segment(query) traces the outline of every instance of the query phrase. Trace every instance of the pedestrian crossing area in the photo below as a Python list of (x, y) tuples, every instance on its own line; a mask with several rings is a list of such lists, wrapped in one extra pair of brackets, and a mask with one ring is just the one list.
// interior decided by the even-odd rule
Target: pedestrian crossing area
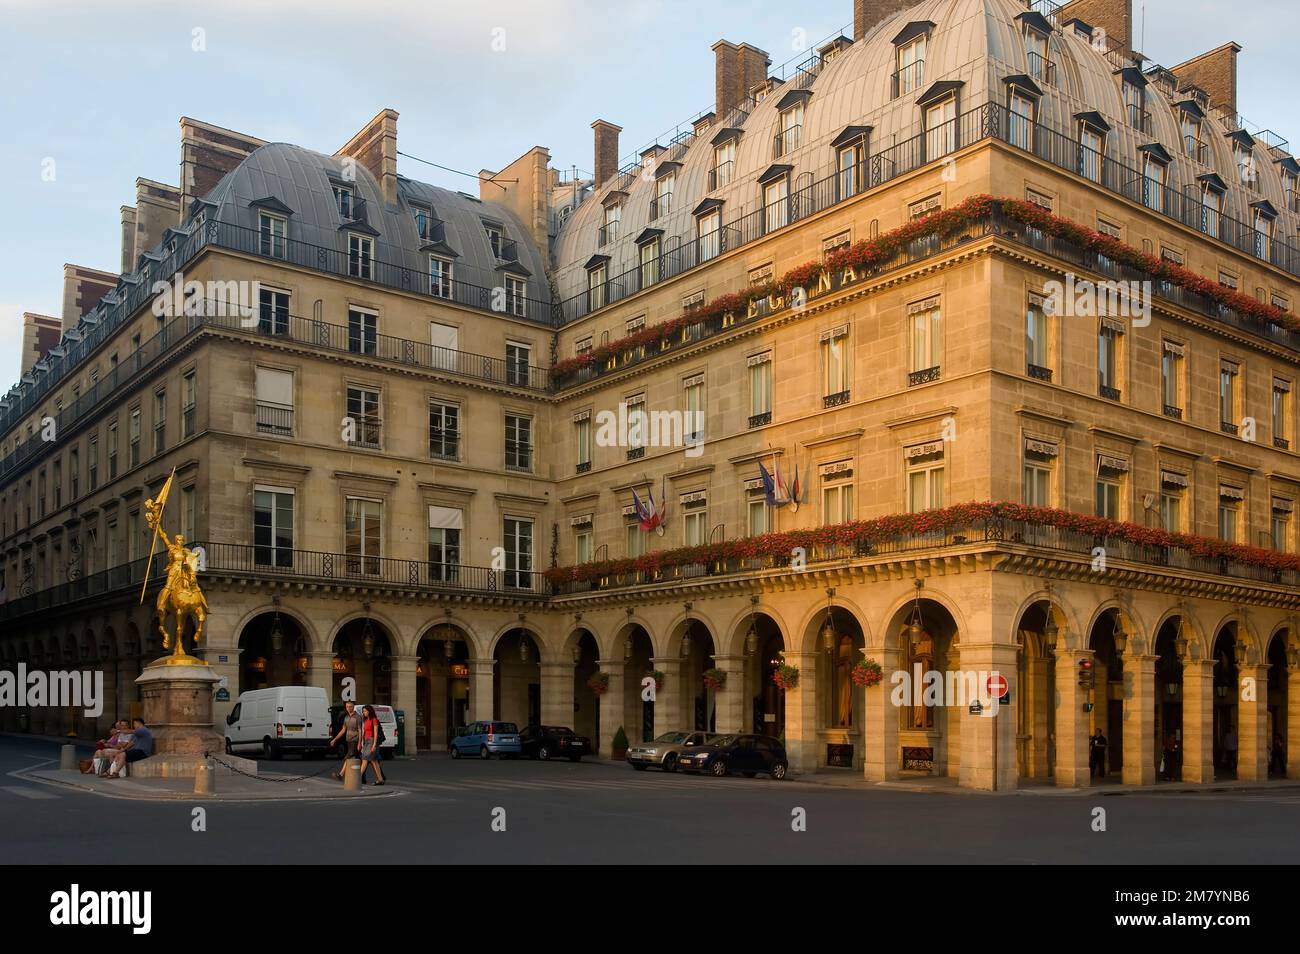
[(0, 791), (7, 795), (34, 800), (55, 799), (61, 797), (56, 793), (41, 788), (24, 786), (0, 786)]

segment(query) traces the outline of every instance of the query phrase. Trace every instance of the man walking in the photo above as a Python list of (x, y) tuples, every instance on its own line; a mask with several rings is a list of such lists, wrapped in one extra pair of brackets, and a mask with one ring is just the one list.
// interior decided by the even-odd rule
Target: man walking
[(345, 701), (345, 711), (339, 731), (331, 740), (331, 745), (337, 745), (341, 737), (346, 743), (346, 749), (340, 771), (335, 773), (335, 778), (341, 780), (347, 768), (348, 761), (358, 758), (362, 723), (361, 714), (356, 711), (354, 701)]
[(1099, 727), (1090, 741), (1090, 777), (1105, 777), (1106, 771), (1106, 756), (1107, 740)]

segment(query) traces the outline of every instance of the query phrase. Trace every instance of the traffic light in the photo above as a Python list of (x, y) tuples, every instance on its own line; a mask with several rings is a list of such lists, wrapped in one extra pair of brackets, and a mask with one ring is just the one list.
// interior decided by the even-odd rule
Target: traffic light
[(1095, 684), (1095, 673), (1092, 659), (1089, 658), (1079, 659), (1078, 668), (1078, 684), (1081, 688), (1092, 689)]

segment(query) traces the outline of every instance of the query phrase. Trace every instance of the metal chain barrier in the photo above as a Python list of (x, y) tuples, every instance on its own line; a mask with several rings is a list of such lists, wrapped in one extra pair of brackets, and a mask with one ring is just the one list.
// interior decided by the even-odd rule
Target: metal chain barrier
[(328, 764), (319, 771), (311, 774), (296, 776), (261, 776), (246, 772), (215, 755), (205, 752), (205, 757), (239, 775), (257, 780), (281, 783), (290, 783), (318, 777), (328, 772), (338, 771)]

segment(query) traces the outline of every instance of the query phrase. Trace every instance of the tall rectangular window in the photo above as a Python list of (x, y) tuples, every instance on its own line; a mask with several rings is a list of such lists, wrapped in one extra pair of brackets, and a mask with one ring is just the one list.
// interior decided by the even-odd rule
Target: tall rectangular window
[(1051, 484), (1053, 465), (1057, 452), (1057, 447), (1047, 442), (1027, 439), (1024, 455), (1022, 496), (1024, 503), (1031, 506), (1047, 507), (1052, 505)]
[(196, 497), (195, 486), (182, 487), (180, 505), (181, 531), (188, 542), (194, 542), (196, 523)]
[(731, 138), (715, 147), (714, 152), (713, 188), (718, 188), (729, 184), (734, 177), (736, 140)]
[(141, 434), (141, 411), (139, 407), (135, 407), (130, 411), (129, 426), (129, 466), (133, 468), (139, 465), (141, 456), (140, 448)]
[(1280, 552), (1292, 552), (1291, 515), (1293, 510), (1293, 501), (1284, 498), (1274, 497), (1272, 501), (1270, 527), (1270, 536), (1273, 549)]
[(98, 488), (98, 471), (99, 441), (97, 436), (92, 436), (88, 442), (87, 467), (87, 479), (88, 491), (93, 492)]
[(182, 438), (186, 439), (194, 435), (196, 426), (196, 403), (197, 399), (196, 384), (196, 373), (193, 369), (183, 374), (182, 383)]
[(258, 332), (265, 335), (285, 335), (289, 334), (290, 314), (290, 295), (286, 292), (260, 287), (259, 295)]
[(1011, 144), (1027, 151), (1032, 151), (1035, 103), (1033, 99), (1013, 89), (1009, 95), (1009, 140)]
[(620, 231), (622, 206), (622, 202), (612, 202), (604, 208), (604, 225), (601, 246), (617, 241)]
[(935, 298), (909, 306), (912, 342), (911, 355), (911, 372), (936, 371), (940, 365), (941, 331), (941, 309), (939, 299)]
[(1292, 427), (1291, 420), (1291, 382), (1274, 377), (1272, 387), (1271, 416), (1273, 442), (1274, 446), (1283, 449), (1288, 449), (1290, 445)]
[(285, 258), (286, 224), (286, 219), (262, 211), (259, 215), (259, 249), (261, 255), (279, 258)]
[(926, 141), (926, 160), (931, 161), (956, 150), (958, 146), (958, 133), (956, 117), (957, 103), (955, 97), (949, 97), (943, 101), (927, 107), (925, 111)]
[(373, 240), (369, 237), (359, 235), (351, 232), (348, 239), (349, 247), (349, 276), (370, 280), (372, 276)]
[(294, 417), (293, 390), (293, 373), (288, 371), (259, 367), (255, 368), (256, 402), (256, 425), (258, 433), (288, 436), (293, 433)]
[(603, 307), (606, 303), (606, 267), (603, 263), (588, 269), (588, 310), (593, 311)]
[(1184, 532), (1183, 507), (1184, 496), (1187, 480), (1186, 476), (1163, 472), (1161, 476), (1160, 511), (1161, 528), (1169, 532)]
[(941, 440), (905, 448), (904, 452), (907, 470), (908, 494), (908, 512), (919, 512), (943, 507), (945, 498), (945, 471), (944, 444)]
[(429, 577), (434, 581), (451, 582), (457, 580), (460, 561), (461, 535), (463, 528), (463, 513), (460, 509), (437, 506), (429, 506), (428, 548)]
[(865, 140), (860, 140), (839, 149), (837, 153), (837, 182), (838, 196), (840, 200), (853, 196), (866, 187), (865, 176)]
[(69, 472), (70, 500), (75, 501), (80, 495), (80, 458), (79, 449), (74, 447), (70, 452), (69, 459)]
[(158, 391), (154, 393), (153, 412), (153, 455), (156, 456), (162, 453), (166, 447), (166, 391)]
[(506, 382), (511, 385), (527, 387), (530, 383), (531, 347), (528, 343), (506, 340)]
[(660, 245), (658, 237), (640, 244), (639, 249), (640, 277), (641, 288), (644, 288), (659, 282), (659, 253)]
[(380, 392), (374, 389), (356, 386), (348, 386), (346, 390), (346, 415), (349, 420), (352, 438), (349, 445), (371, 448), (379, 448), (381, 435)]
[(1080, 166), (1079, 171), (1081, 175), (1096, 182), (1101, 182), (1104, 154), (1104, 139), (1100, 132), (1086, 125), (1081, 125), (1079, 145), (1080, 153)]
[(260, 566), (293, 567), (294, 531), (294, 491), (290, 488), (267, 486), (255, 486), (253, 524), (255, 564)]
[(1119, 376), (1119, 352), (1121, 329), (1118, 323), (1111, 320), (1103, 319), (1098, 331), (1098, 355), (1097, 359), (1099, 382), (1100, 395), (1117, 401), (1121, 395)]
[(1026, 329), (1026, 349), (1027, 371), (1031, 376), (1044, 377), (1043, 371), (1049, 372), (1046, 376), (1050, 380), (1050, 360), (1049, 355), (1047, 318), (1044, 299), (1037, 295), (1031, 295), (1027, 306)]
[(505, 414), (505, 465), (508, 470), (531, 471), (532, 465), (532, 419), (523, 415)]
[(378, 575), (381, 569), (382, 547), (382, 523), (383, 501), (348, 496), (345, 500), (345, 552), (347, 569), (350, 574)]
[(453, 263), (449, 260), (430, 255), (429, 261), (430, 287), (430, 294), (442, 298), (452, 299)]
[(453, 403), (435, 399), (430, 401), (429, 410), (429, 451), (431, 457), (456, 461), (459, 457), (459, 406)]
[(698, 374), (685, 379), (683, 383), (686, 415), (683, 431), (685, 440), (688, 444), (696, 444), (703, 440), (705, 415), (705, 383), (703, 374)]
[(1219, 402), (1221, 430), (1236, 434), (1238, 425), (1238, 392), (1239, 364), (1225, 359), (1221, 363), (1219, 382)]
[(749, 536), (757, 536), (768, 533), (772, 529), (770, 509), (767, 505), (765, 498), (761, 496), (755, 497), (751, 496), (747, 502), (747, 528)]
[(1128, 461), (1106, 455), (1098, 455), (1095, 483), (1095, 512), (1096, 516), (1118, 521), (1122, 519), (1122, 487), (1124, 478), (1129, 469)]
[(593, 542), (594, 536), (590, 522), (574, 528), (574, 562), (578, 565), (592, 561), (594, 549)]
[(698, 257), (701, 262), (710, 260), (718, 255), (721, 249), (720, 236), (720, 213), (715, 210), (699, 216), (696, 220), (698, 251)]
[(1241, 489), (1227, 486), (1220, 486), (1218, 513), (1218, 534), (1221, 539), (1230, 542), (1239, 542), (1240, 536), (1240, 513), (1244, 494)]
[(592, 424), (591, 413), (589, 410), (574, 417), (576, 457), (576, 473), (586, 473), (591, 469), (593, 456)]
[(1164, 210), (1164, 198), (1167, 173), (1167, 166), (1148, 153), (1143, 154), (1143, 201), (1146, 206), (1159, 212)]
[(526, 279), (506, 274), (504, 278), (504, 285), (506, 297), (506, 313), (520, 317), (527, 317), (527, 294)]
[(764, 202), (765, 230), (770, 231), (784, 227), (789, 221), (789, 181), (787, 176), (781, 177), (764, 185)]
[(348, 346), (350, 352), (370, 355), (377, 354), (377, 313), (350, 308), (348, 312)]
[(748, 359), (749, 399), (749, 427), (765, 425), (771, 421), (773, 389), (772, 384), (772, 353), (768, 351), (758, 355), (753, 355)]
[(821, 505), (822, 509), (822, 524), (828, 526), (851, 522), (855, 517), (854, 502), (854, 489), (851, 481), (841, 480), (836, 482), (823, 485)]
[(652, 218), (666, 215), (671, 211), (673, 194), (675, 187), (675, 174), (669, 174), (658, 178), (656, 185), (655, 214)]
[(843, 326), (823, 333), (820, 340), (823, 375), (823, 396), (824, 406), (832, 406), (848, 401), (850, 389), (850, 367), (848, 349), (848, 326)]
[(920, 88), (924, 83), (924, 71), (927, 37), (922, 35), (896, 49), (896, 76), (894, 84), (895, 96), (906, 95)]
[(1181, 419), (1183, 412), (1183, 373), (1185, 349), (1183, 345), (1165, 340), (1162, 344), (1161, 378), (1163, 413), (1172, 418)]
[(110, 480), (115, 479), (118, 473), (118, 446), (119, 442), (118, 423), (115, 419), (108, 426), (108, 476)]
[(505, 561), (505, 586), (511, 588), (532, 589), (533, 544), (533, 524), (531, 520), (507, 517), (503, 521)]

